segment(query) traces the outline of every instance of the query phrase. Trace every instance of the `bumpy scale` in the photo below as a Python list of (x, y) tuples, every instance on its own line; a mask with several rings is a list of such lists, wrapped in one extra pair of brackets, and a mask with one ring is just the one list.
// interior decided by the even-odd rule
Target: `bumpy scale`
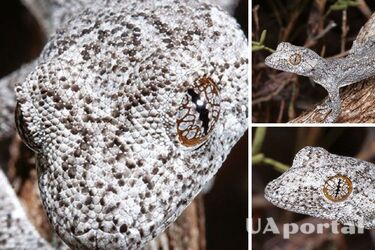
[[(167, 1), (106, 1), (102, 3), (89, 1), (76, 1), (83, 6), (81, 11), (69, 17), (59, 14), (62, 24), (52, 36), (38, 61), (37, 67), (28, 75), (27, 79), (16, 86), (17, 106), (17, 126), (23, 141), (37, 153), (37, 165), (41, 195), (49, 220), (60, 237), (72, 248), (93, 249), (138, 249), (164, 230), (185, 208), (219, 169), (231, 149), (247, 129), (247, 41), (235, 20), (218, 7), (198, 1)], [(189, 117), (183, 116), (181, 112), (190, 112)]]
[(265, 189), (265, 198), (278, 207), (291, 211), (325, 219), (336, 220), (341, 223), (347, 225), (353, 225), (370, 229), (375, 227), (375, 165), (371, 163), (359, 160), (354, 158), (335, 155), (328, 152), (325, 149), (316, 147), (305, 147), (296, 154), (292, 167), (278, 178), (269, 183)]
[(1, 185), (0, 196), (0, 249), (17, 249), (24, 250), (29, 249), (52, 250), (52, 249), (46, 241), (42, 239), (34, 227), (27, 218), (25, 213), (6, 177), (0, 168), (0, 181)]

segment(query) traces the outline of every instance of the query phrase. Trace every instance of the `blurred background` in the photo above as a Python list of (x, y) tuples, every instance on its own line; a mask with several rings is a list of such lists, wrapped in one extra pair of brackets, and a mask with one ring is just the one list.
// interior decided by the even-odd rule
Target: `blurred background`
[(305, 111), (310, 109), (327, 95), (326, 91), (320, 86), (312, 82), (308, 78), (289, 73), (278, 71), (267, 67), (264, 63), (264, 59), (283, 41), (289, 42), (295, 45), (307, 47), (324, 57), (341, 57), (346, 55), (360, 29), (365, 23), (375, 8), (375, 1), (355, 0), (253, 0), (252, 5), (252, 113), (252, 121), (256, 123), (279, 122), (286, 122), (295, 118)]
[[(328, 151), (335, 154), (354, 157), (371, 162), (375, 163), (375, 128), (342, 128), (338, 127), (324, 128), (313, 128), (309, 127), (299, 128), (265, 128), (259, 127), (252, 130), (253, 139), (252, 186), (252, 205), (253, 229), (259, 228), (257, 220), (260, 219), (265, 223), (261, 224), (263, 229), (266, 223), (266, 218), (272, 217), (280, 230), (284, 223), (324, 223), (329, 221), (291, 212), (278, 208), (267, 201), (264, 197), (264, 189), (267, 183), (278, 177), (291, 166), (295, 154), (301, 149), (306, 146), (317, 146), (325, 148)], [(365, 230), (364, 234), (332, 234), (327, 232), (323, 234), (304, 234), (300, 233), (293, 235), (288, 240), (269, 232), (265, 234), (259, 233), (252, 235), (252, 244), (254, 250), (295, 250), (300, 249), (321, 250), (362, 250), (375, 249), (375, 232), (370, 230)]]
[[(232, 151), (218, 175), (211, 190), (203, 198), (205, 215), (206, 239), (207, 249), (247, 249), (248, 241), (248, 235), (246, 231), (246, 219), (248, 215), (248, 161), (247, 132)], [(0, 6), (0, 78), (17, 69), (23, 64), (37, 58), (46, 42), (46, 38), (36, 20), (24, 6), (17, 0), (2, 0)], [(46, 238), (51, 239), (51, 231), (44, 215), (37, 192), (35, 167), (33, 153), (19, 141), (18, 135), (14, 137), (0, 140), (0, 165), (4, 167), (14, 186), (18, 195), (27, 207), (29, 215), (38, 229)], [(248, 1), (240, 1), (239, 5), (235, 12), (235, 16), (247, 36), (248, 27)]]

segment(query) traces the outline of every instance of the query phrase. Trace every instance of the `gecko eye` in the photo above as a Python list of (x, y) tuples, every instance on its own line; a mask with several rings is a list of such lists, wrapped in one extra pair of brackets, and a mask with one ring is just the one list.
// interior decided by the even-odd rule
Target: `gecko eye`
[(337, 175), (329, 178), (325, 183), (323, 187), (323, 192), (326, 198), (334, 202), (340, 202), (345, 200), (348, 198), (352, 191), (352, 181), (346, 176), (341, 175)]
[(18, 133), (22, 140), (26, 145), (27, 146), (34, 151), (38, 148), (37, 145), (30, 139), (32, 138), (31, 133), (28, 129), (22, 113), (19, 103), (17, 102), (16, 108), (15, 115), (16, 126)]
[(177, 112), (177, 118), (176, 122), (177, 126), (177, 135), (181, 144), (188, 147), (198, 146), (207, 140), (215, 125), (219, 117), (220, 111), (220, 101), (218, 88), (211, 78), (203, 77), (196, 81), (192, 88), (188, 89)]
[(302, 56), (300, 54), (296, 53), (294, 54), (292, 54), (289, 58), (289, 63), (291, 63), (293, 65), (297, 65), (301, 62), (302, 58)]

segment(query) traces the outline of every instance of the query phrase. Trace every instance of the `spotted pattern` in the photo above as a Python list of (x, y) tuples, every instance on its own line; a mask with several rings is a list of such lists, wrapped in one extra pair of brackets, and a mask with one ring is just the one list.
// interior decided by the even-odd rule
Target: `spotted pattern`
[(325, 219), (336, 220), (345, 225), (353, 225), (364, 228), (375, 228), (375, 194), (374, 190), (375, 184), (375, 165), (371, 163), (359, 160), (354, 158), (341, 156), (329, 153), (325, 149), (317, 147), (305, 147), (298, 152), (295, 157), (291, 168), (278, 178), (267, 184), (265, 191), (265, 198), (277, 206), (291, 211)]
[(47, 242), (44, 241), (38, 234), (36, 230), (27, 218), (15, 194), (2, 170), (0, 170), (0, 182), (2, 186), (0, 193), (0, 248), (5, 250), (12, 249), (22, 250), (31, 249), (50, 250), (52, 249)]
[[(88, 4), (64, 23), (49, 40), (38, 62), (38, 66), (16, 88), (18, 107), (19, 130), (27, 137), (27, 144), (36, 152), (40, 191), (44, 206), (50, 221), (59, 236), (72, 248), (87, 249), (138, 249), (164, 230), (185, 208), (219, 169), (231, 149), (247, 129), (247, 41), (235, 20), (219, 8), (212, 5), (193, 0), (183, 1), (160, 1), (104, 1), (100, 3)], [(201, 122), (205, 142), (199, 147), (186, 147), (178, 133), (177, 119), (181, 118), (179, 107), (186, 102), (186, 95), (190, 93), (190, 97), (203, 94), (209, 112)]]

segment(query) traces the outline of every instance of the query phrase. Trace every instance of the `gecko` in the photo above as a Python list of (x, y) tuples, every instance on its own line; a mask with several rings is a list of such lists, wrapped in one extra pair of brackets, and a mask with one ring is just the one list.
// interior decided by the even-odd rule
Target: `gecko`
[(0, 182), (2, 186), (0, 193), (0, 249), (29, 249), (52, 250), (50, 246), (38, 233), (33, 225), (28, 219), (9, 182), (3, 171), (0, 169)]
[(19, 78), (15, 81), (16, 111), (16, 127), (24, 143), (34, 151), (36, 155), (39, 188), (42, 202), (52, 227), (65, 243), (73, 249), (140, 249), (162, 232), (175, 220), (216, 173), (231, 150), (247, 129), (247, 95), (248, 49), (247, 40), (236, 21), (221, 8), (203, 1), (190, 0), (186, 1), (161, 0), (125, 1), (110, 0), (100, 2), (88, 0), (75, 1), (45, 0), (24, 0), (39, 20), (50, 38), (37, 61), (24, 68), (29, 71), (25, 79)]
[(265, 198), (276, 206), (287, 210), (320, 218), (325, 219), (335, 220), (342, 224), (355, 226), (363, 228), (371, 229), (375, 228), (375, 165), (371, 163), (354, 158), (332, 154), (320, 147), (305, 147), (296, 154), (291, 168), (276, 179), (267, 184), (265, 191)]
[(375, 26), (374, 21), (375, 18), (374, 13), (367, 23), (362, 27), (347, 56), (343, 58), (323, 58), (312, 50), (304, 47), (293, 45), (287, 42), (283, 42), (278, 45), (276, 51), (270, 55), (265, 60), (265, 64), (270, 67), (275, 69), (293, 73), (303, 76), (308, 77), (315, 82), (323, 87), (328, 93), (329, 100), (324, 104), (319, 106), (319, 110), (330, 110), (330, 113), (325, 117), (325, 122), (329, 123), (336, 122), (341, 112), (341, 101), (339, 93), (340, 88), (347, 86), (371, 77), (375, 75), (375, 49), (374, 30)]

